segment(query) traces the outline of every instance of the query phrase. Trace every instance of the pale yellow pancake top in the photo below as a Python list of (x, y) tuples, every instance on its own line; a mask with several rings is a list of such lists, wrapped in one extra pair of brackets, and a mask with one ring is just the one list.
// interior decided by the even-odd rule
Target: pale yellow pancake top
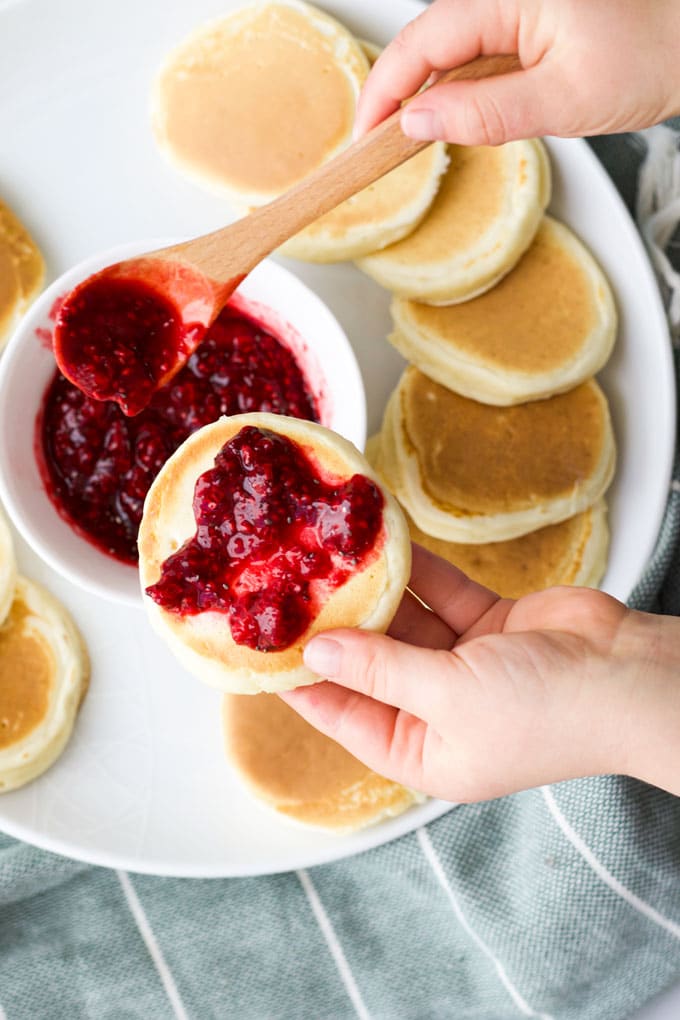
[(566, 246), (551, 220), (544, 219), (532, 244), (515, 268), (490, 290), (484, 294), (458, 305), (437, 307), (399, 299), (396, 313), (422, 334), (453, 345), (459, 351), (502, 369), (526, 372), (546, 372), (568, 362), (579, 350), (595, 325), (597, 314), (592, 283), (586, 270), (573, 251)]
[(350, 139), (358, 87), (365, 77), (369, 65), (360, 47), (347, 30), (322, 12), (301, 3), (274, 2), (249, 6), (196, 32), (172, 53), (161, 70), (156, 85), (154, 123), (160, 143), (177, 159), (207, 178), (249, 195), (282, 192), (319, 165)]
[(410, 366), (403, 375), (400, 387), (401, 425), (407, 448), (417, 454), (422, 486), (432, 500), (446, 510), (464, 508), (467, 513), (498, 513), (501, 507), (512, 510), (569, 494), (575, 485), (593, 476), (600, 463), (607, 434), (608, 410), (603, 393), (593, 380), (560, 395), (507, 408), (488, 405), (454, 394)]
[(281, 812), (307, 824), (331, 828), (355, 828), (368, 823), (387, 813), (395, 814), (412, 804), (415, 796), (399, 785), (374, 773), (338, 744), (312, 727), (275, 694), (224, 695), (223, 716), (226, 751), (234, 766), (254, 792)]
[(0, 750), (22, 740), (43, 721), (48, 710), (56, 666), (54, 656), (48, 643), (34, 628), (26, 629), (24, 623), (30, 613), (20, 598), (16, 598), (6, 621), (0, 628)]
[[(351, 229), (373, 223), (390, 222), (401, 213), (405, 203), (410, 202), (421, 193), (425, 183), (437, 170), (442, 161), (441, 146), (433, 144), (309, 225), (304, 231), (310, 237), (322, 232), (330, 238), (343, 238)], [(359, 43), (370, 65), (374, 63), (381, 51), (380, 47), (362, 38)]]
[(449, 258), (452, 253), (470, 248), (477, 240), (497, 219), (502, 206), (507, 186), (507, 168), (505, 154), (501, 147), (467, 147), (452, 145), (449, 149), (450, 166), (441, 179), (438, 192), (427, 216), (413, 233), (385, 249), (392, 261), (405, 265), (436, 264)]
[(442, 156), (436, 145), (431, 145), (406, 162), (338, 206), (306, 228), (309, 237), (322, 232), (333, 238), (343, 238), (352, 228), (379, 223), (388, 223), (399, 217), (407, 203), (412, 202), (421, 194), (425, 186), (437, 174), (437, 166), (442, 162)]

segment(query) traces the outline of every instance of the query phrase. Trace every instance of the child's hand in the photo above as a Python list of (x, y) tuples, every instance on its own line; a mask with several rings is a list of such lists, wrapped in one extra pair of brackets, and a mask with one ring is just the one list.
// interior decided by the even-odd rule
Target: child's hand
[(680, 620), (634, 612), (606, 594), (586, 589), (557, 588), (513, 601), (500, 599), (452, 566), (416, 546), (410, 588), (432, 608), (432, 612), (407, 593), (388, 636), (342, 629), (315, 637), (306, 648), (305, 661), (313, 670), (334, 680), (285, 693), (284, 699), (310, 722), (379, 773), (427, 793), (454, 801), (487, 799), (537, 785), (590, 774), (626, 772), (680, 794)]
[(357, 134), (363, 133), (396, 109), (402, 100), (414, 94), (433, 72), (455, 67), (480, 55), (518, 53), (524, 70), (511, 75), (475, 82), (458, 82), (431, 89), (410, 103), (402, 116), (403, 131), (415, 138), (440, 139), (466, 144), (494, 144), (547, 134), (570, 137), (640, 129), (680, 112), (680, 4), (673, 0), (471, 0), (437, 0), (402, 31), (378, 58), (361, 95), (357, 116)]

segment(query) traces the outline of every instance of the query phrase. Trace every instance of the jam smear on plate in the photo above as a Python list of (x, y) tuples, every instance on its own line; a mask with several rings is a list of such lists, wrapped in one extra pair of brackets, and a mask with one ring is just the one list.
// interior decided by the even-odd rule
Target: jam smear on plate
[(37, 454), (46, 489), (58, 511), (78, 533), (117, 559), (134, 565), (138, 560), (137, 537), (144, 502), (149, 486), (167, 459), (192, 432), (224, 415), (260, 410), (319, 421), (318, 409), (305, 377), (292, 352), (262, 325), (228, 305), (210, 328), (205, 339), (178, 374), (155, 394), (148, 407), (133, 418), (126, 416), (116, 402), (91, 399), (57, 371), (46, 392), (38, 425)]
[(374, 482), (361, 474), (325, 482), (303, 448), (283, 435), (248, 425), (224, 445), (215, 458), (215, 466), (201, 475), (195, 484), (193, 509), (197, 527), (194, 536), (163, 562), (159, 581), (145, 590), (160, 607), (182, 616), (213, 610), (226, 613), (235, 642), (264, 652), (287, 648), (308, 629), (326, 595), (336, 589), (373, 557), (382, 529), (383, 495)]

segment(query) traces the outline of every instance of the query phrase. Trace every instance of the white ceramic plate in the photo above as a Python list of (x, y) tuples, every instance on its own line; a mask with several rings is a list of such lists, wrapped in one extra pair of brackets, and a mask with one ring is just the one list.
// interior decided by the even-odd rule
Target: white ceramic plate
[[(232, 777), (222, 757), (218, 694), (187, 677), (150, 631), (140, 611), (105, 602), (63, 581), (18, 541), (23, 572), (44, 582), (70, 607), (86, 635), (93, 662), (93, 681), (71, 744), (58, 764), (34, 784), (0, 799), (0, 828), (35, 844), (95, 863), (154, 873), (204, 877), (265, 873), (321, 863), (382, 843), (442, 814), (449, 806), (433, 801), (383, 825), (344, 839), (291, 827), (251, 800)], [(183, 180), (161, 160), (152, 142), (147, 115), (150, 80), (164, 53), (199, 22), (238, 5), (232, 0), (98, 0), (11, 0), (0, 4), (0, 193), (23, 216), (46, 253), (51, 279), (90, 254), (136, 238), (201, 233), (225, 222), (224, 204)], [(613, 186), (585, 143), (556, 141), (549, 143), (556, 178), (552, 212), (575, 229), (596, 254), (614, 286), (621, 318), (619, 342), (602, 380), (612, 406), (621, 459), (611, 495), (612, 549), (604, 588), (625, 599), (639, 577), (657, 536), (670, 476), (674, 430), (674, 397), (668, 335), (657, 289), (639, 238)], [(289, 262), (289, 266), (322, 297), (337, 317), (355, 347), (368, 393), (369, 432), (376, 429), (387, 397), (404, 363), (383, 340), (389, 327), (388, 296), (352, 266), (313, 267)], [(323, 4), (362, 36), (384, 43), (421, 8), (412, 0), (324, 0)]]

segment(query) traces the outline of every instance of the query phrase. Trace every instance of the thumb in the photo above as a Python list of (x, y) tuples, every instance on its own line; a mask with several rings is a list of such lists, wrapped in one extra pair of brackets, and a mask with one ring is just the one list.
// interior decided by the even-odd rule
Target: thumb
[(452, 683), (455, 679), (456, 659), (448, 650), (420, 648), (384, 635), (362, 630), (334, 630), (314, 637), (307, 645), (304, 652), (304, 663), (316, 673), (344, 687), (382, 703), (402, 709), (427, 721), (435, 721), (450, 698)]
[(559, 134), (563, 114), (564, 102), (551, 103), (550, 92), (540, 68), (536, 67), (510, 74), (473, 81), (454, 82), (443, 85), (434, 85), (408, 103), (401, 116), (401, 126), (404, 133), (414, 139), (440, 140), (466, 145), (498, 145), (514, 140), (535, 137), (545, 134)]

